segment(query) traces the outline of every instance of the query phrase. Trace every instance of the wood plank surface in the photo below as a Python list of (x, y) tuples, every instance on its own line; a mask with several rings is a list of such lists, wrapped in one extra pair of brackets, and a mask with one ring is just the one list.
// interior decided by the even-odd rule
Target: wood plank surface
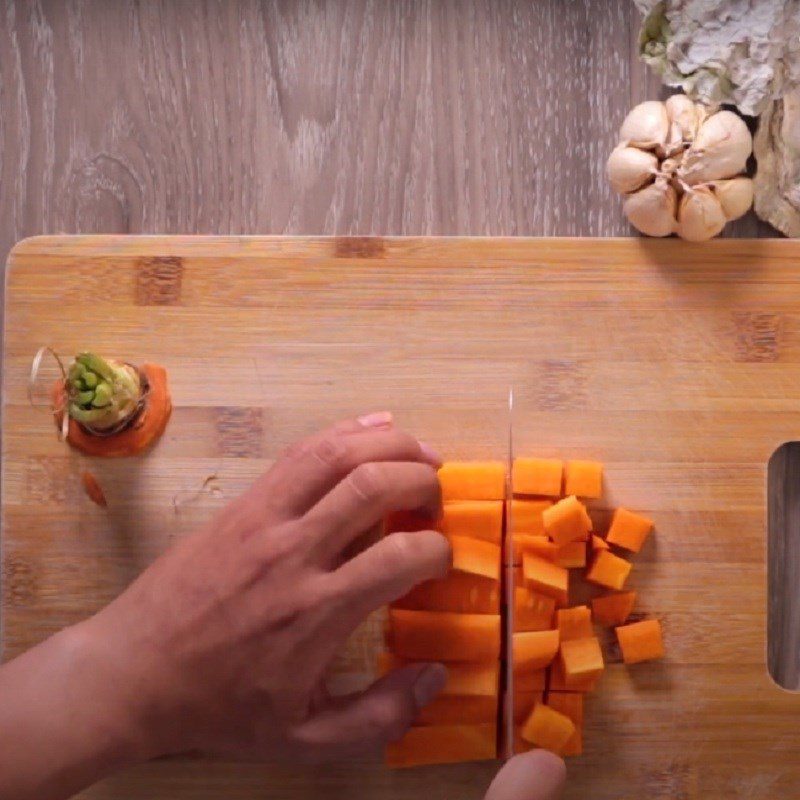
[[(509, 384), (515, 386), (517, 452), (604, 460), (607, 491), (598, 509), (624, 504), (654, 517), (657, 531), (636, 561), (630, 584), (640, 593), (639, 610), (663, 619), (668, 656), (664, 662), (625, 668), (608, 639), (609, 673), (587, 707), (586, 755), (571, 762), (567, 798), (768, 798), (791, 793), (800, 781), (800, 696), (779, 690), (767, 673), (767, 464), (774, 451), (800, 428), (800, 251), (791, 241), (721, 241), (702, 246), (640, 240), (321, 238), (48, 237), (27, 241), (13, 253), (8, 277), (3, 418), (3, 648), (7, 658), (104, 605), (160, 552), (243, 488), (286, 443), (335, 417), (390, 406), (401, 422), (451, 458), (502, 458), (505, 446), (504, 401)], [(31, 356), (45, 342), (66, 355), (88, 345), (138, 362), (151, 357), (168, 367), (177, 411), (158, 448), (141, 460), (90, 463), (108, 495), (110, 509), (104, 513), (85, 498), (77, 480), (87, 461), (59, 444), (46, 410), (29, 406), (25, 390)], [(87, 798), (360, 798), (481, 798), (496, 763), (390, 772), (375, 764), (342, 764), (318, 771), (171, 761), (150, 764), (117, 776), (82, 794)], [(353, 686), (370, 679), (380, 636), (380, 614), (360, 629), (334, 669), (336, 685)], [(87, 338), (85, 288), (91, 286), (95, 321)], [(196, 495), (195, 489), (212, 473), (220, 492)]]

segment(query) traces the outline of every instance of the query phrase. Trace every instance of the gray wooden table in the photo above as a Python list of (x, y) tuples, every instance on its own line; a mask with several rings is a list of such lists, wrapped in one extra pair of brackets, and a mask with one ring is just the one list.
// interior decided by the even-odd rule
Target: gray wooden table
[[(635, 54), (639, 17), (631, 0), (291, 0), (264, 2), (251, 0), (8, 0), (0, 11), (0, 256), (22, 237), (44, 232), (303, 233), (625, 235), (631, 232), (604, 177), (604, 163), (625, 112), (634, 103), (662, 92)], [(765, 228), (752, 218), (739, 222), (731, 233), (757, 235)]]

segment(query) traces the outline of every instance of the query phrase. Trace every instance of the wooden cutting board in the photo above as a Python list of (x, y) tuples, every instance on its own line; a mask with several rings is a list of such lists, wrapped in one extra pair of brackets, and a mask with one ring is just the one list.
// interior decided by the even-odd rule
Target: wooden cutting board
[[(800, 245), (787, 241), (717, 241), (699, 247), (676, 241), (560, 239), (352, 239), (132, 237), (48, 237), (24, 241), (10, 256), (7, 290), (3, 422), (3, 649), (7, 659), (105, 604), (158, 554), (246, 486), (285, 444), (341, 416), (383, 408), (450, 458), (503, 458), (506, 449), (505, 396), (515, 386), (517, 453), (600, 459), (606, 463), (607, 505), (624, 504), (654, 516), (658, 532), (637, 559), (630, 584), (640, 592), (640, 610), (663, 619), (669, 658), (632, 669), (611, 662), (599, 693), (588, 701), (585, 756), (570, 763), (569, 798), (769, 798), (796, 795), (800, 779), (800, 697), (777, 689), (767, 674), (766, 463), (777, 446), (800, 432)], [(45, 343), (66, 356), (87, 347), (136, 362), (152, 359), (168, 367), (176, 408), (166, 436), (146, 459), (90, 464), (110, 499), (108, 512), (91, 505), (78, 484), (87, 461), (58, 442), (47, 410), (28, 405), (26, 385), (32, 355)], [(365, 763), (317, 770), (163, 761), (130, 771), (84, 793), (86, 798), (381, 798), (480, 798), (496, 764), (462, 765), (392, 773)], [(367, 622), (336, 666), (337, 681), (353, 685), (369, 679), (380, 626), (378, 617)], [(196, 492), (212, 474), (217, 492)]]

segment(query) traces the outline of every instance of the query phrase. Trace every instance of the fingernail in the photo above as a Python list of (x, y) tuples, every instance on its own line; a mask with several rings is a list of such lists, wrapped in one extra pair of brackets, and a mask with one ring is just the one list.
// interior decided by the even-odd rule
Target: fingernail
[(445, 685), (447, 677), (447, 671), (443, 664), (437, 663), (433, 663), (426, 666), (420, 673), (413, 686), (413, 690), (414, 698), (418, 708), (422, 708), (432, 701), (442, 690)]
[(428, 460), (436, 464), (441, 464), (442, 460), (438, 453), (429, 445), (425, 442), (419, 441), (420, 450), (423, 456)]
[(357, 421), (364, 427), (367, 428), (386, 427), (392, 424), (393, 416), (391, 412), (375, 412), (358, 417)]

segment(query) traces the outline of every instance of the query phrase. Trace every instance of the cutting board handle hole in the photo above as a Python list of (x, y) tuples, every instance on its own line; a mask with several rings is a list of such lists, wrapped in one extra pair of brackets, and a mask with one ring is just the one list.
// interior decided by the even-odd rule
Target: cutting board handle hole
[(786, 690), (796, 692), (800, 691), (800, 440), (782, 444), (769, 459), (767, 474), (768, 520), (768, 667), (770, 675), (777, 685)]

